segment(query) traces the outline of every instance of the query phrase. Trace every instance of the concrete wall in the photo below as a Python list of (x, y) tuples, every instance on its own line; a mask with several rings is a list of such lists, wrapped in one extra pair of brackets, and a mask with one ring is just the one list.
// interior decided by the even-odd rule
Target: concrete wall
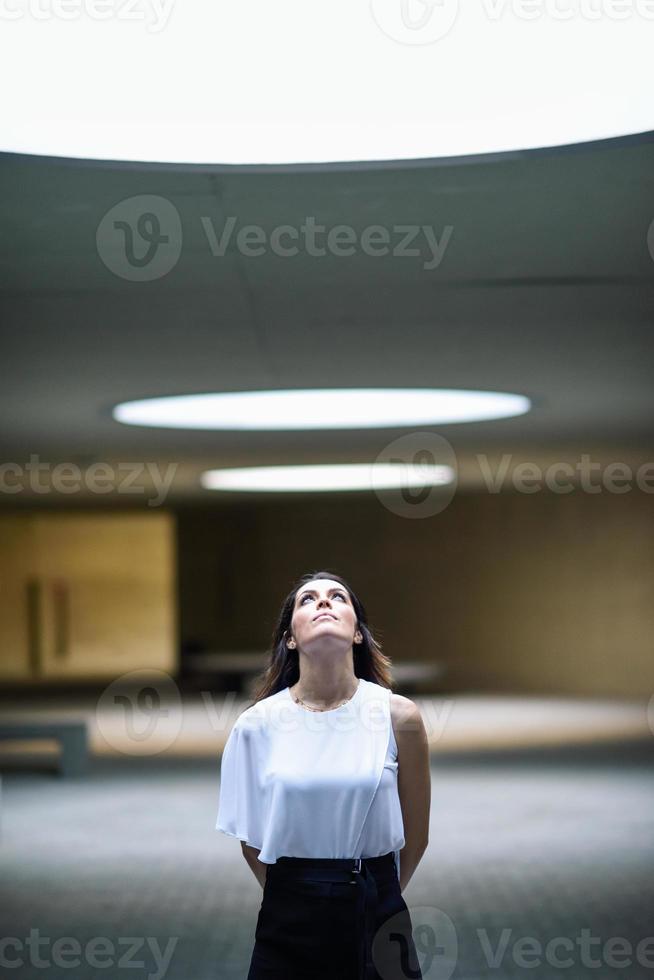
[(280, 604), (296, 575), (326, 566), (344, 575), (361, 595), (376, 635), (393, 660), (435, 660), (447, 663), (445, 690), (496, 690), (648, 697), (654, 689), (654, 499), (636, 488), (627, 494), (574, 492), (563, 496), (543, 489), (540, 493), (459, 494), (441, 514), (418, 521), (397, 516), (366, 495), (344, 495), (336, 499), (261, 500), (178, 512), (182, 640), (195, 639), (211, 650), (266, 649)]

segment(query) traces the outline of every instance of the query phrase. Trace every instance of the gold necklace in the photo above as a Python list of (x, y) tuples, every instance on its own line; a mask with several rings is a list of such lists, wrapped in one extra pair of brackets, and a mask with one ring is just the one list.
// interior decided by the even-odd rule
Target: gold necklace
[(302, 705), (309, 710), (317, 712), (321, 712), (333, 710), (351, 701), (358, 690), (360, 685), (360, 679), (358, 679), (357, 686), (353, 694), (339, 704), (331, 708), (318, 708), (307, 705), (299, 696), (292, 694), (292, 697), (295, 703)]

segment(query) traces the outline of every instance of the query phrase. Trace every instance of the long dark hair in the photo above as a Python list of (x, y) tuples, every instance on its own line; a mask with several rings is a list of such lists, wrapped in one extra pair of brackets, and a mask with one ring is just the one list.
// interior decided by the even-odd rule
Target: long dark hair
[(299, 678), (299, 653), (297, 647), (291, 650), (287, 647), (285, 634), (290, 628), (297, 593), (304, 584), (317, 579), (329, 579), (339, 582), (348, 592), (357, 617), (357, 627), (362, 635), (362, 642), (353, 646), (355, 675), (390, 689), (392, 688), (391, 661), (382, 651), (380, 644), (374, 638), (368, 624), (365, 608), (348, 583), (338, 574), (323, 570), (305, 574), (297, 581), (284, 600), (272, 638), (272, 645), (269, 662), (259, 679), (254, 694), (254, 703), (295, 684)]

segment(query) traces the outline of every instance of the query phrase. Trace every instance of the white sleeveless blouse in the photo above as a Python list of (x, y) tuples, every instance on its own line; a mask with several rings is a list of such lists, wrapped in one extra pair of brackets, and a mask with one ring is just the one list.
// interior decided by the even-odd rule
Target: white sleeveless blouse
[(279, 856), (336, 858), (373, 857), (394, 851), (399, 876), (399, 852), (405, 843), (403, 822), (398, 790), (397, 746), (391, 722), (390, 690), (360, 677), (356, 693), (346, 704), (324, 712), (313, 712), (294, 703), (288, 687), (252, 705), (239, 716), (230, 733), (223, 752), (220, 774), (220, 795), (216, 829), (245, 842), (260, 850), (259, 861), (273, 865)]

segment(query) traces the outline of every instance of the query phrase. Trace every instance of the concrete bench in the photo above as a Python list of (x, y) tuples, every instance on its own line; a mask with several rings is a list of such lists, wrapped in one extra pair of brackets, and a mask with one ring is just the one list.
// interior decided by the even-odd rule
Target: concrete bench
[[(198, 682), (210, 684), (214, 678), (224, 681), (231, 679), (242, 693), (250, 697), (252, 693), (251, 683), (268, 662), (268, 655), (260, 651), (228, 652), (208, 652), (187, 654), (182, 658), (182, 668), (187, 677)], [(446, 663), (438, 661), (401, 661), (392, 665), (392, 674), (399, 692), (411, 693), (414, 687), (431, 686), (431, 690), (437, 690), (440, 682), (447, 672)]]
[(65, 777), (74, 777), (83, 775), (86, 771), (88, 760), (88, 740), (86, 723), (76, 721), (14, 721), (0, 720), (0, 741), (39, 739), (54, 739), (59, 741), (61, 748), (59, 763), (60, 772)]

